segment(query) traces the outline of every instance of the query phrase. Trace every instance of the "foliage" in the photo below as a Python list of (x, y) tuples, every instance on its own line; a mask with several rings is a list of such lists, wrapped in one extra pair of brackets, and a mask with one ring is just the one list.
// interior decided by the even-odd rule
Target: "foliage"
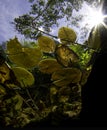
[[(89, 48), (85, 44), (81, 45), (75, 42), (77, 36), (76, 35), (75, 31), (69, 28), (65, 27), (61, 27), (58, 33), (61, 31), (61, 35), (59, 35), (60, 41), (61, 42), (57, 42), (53, 39), (44, 35), (39, 37), (37, 41), (36, 40), (36, 45), (30, 46), (24, 46), (20, 43), (16, 37), (7, 41), (7, 47), (5, 53), (9, 59), (10, 59), (11, 63), (6, 60), (0, 64), (0, 112), (1, 116), (0, 117), (1, 123), (5, 126), (11, 126), (15, 128), (21, 128), (32, 122), (39, 122), (44, 119), (48, 118), (51, 113), (53, 118), (52, 123), (58, 125), (62, 119), (62, 118), (66, 117), (76, 118), (81, 110), (81, 89), (87, 80), (89, 74), (91, 69), (86, 65), (90, 59), (91, 52)], [(65, 28), (65, 32), (60, 30)]]
[[(42, 54), (39, 48), (35, 48), (23, 47), (19, 42), (17, 39), (17, 38), (14, 39), (7, 42), (7, 52), (10, 60), (16, 64), (22, 67), (28, 68), (36, 66), (41, 59), (42, 55)], [(14, 45), (14, 49), (13, 47)]]
[(25, 69), (20, 67), (12, 67), (12, 70), (17, 78), (18, 82), (19, 82), (21, 87), (27, 87), (32, 85), (33, 83), (34, 85), (34, 78), (32, 74), (33, 73), (31, 73)]
[[(53, 0), (55, 1), (49, 0), (29, 0), (30, 3), (31, 1), (31, 8), (30, 12), (19, 17), (14, 19), (14, 21), (15, 29), (22, 34), (23, 34), (28, 38), (35, 39), (42, 34), (46, 34), (52, 36), (50, 33), (51, 32), (51, 28), (56, 27), (58, 28), (60, 25), (60, 21), (61, 19), (67, 23), (68, 23), (76, 25), (83, 17), (84, 16), (75, 17), (77, 16), (72, 16), (73, 9), (74, 10), (79, 11), (80, 8), (81, 10), (82, 5), (84, 1), (84, 0)], [(92, 0), (85, 0), (85, 1), (92, 6), (94, 5), (95, 6), (99, 4), (98, 1), (99, 0), (90, 1)], [(57, 37), (55, 36), (54, 36), (55, 38)], [(73, 21), (70, 20), (72, 19)]]
[(67, 27), (63, 27), (59, 29), (58, 34), (58, 39), (59, 37), (61, 41), (63, 44), (67, 44), (70, 43), (68, 44), (73, 43), (75, 42), (77, 37), (75, 32), (71, 29)]
[(57, 61), (61, 64), (66, 67), (69, 67), (67, 66), (71, 67), (73, 63), (76, 63), (79, 59), (78, 55), (71, 49), (67, 46), (63, 45), (57, 47), (55, 52), (56, 54), (55, 53)]
[[(51, 53), (55, 51), (55, 44), (54, 40), (53, 40), (46, 36), (41, 36), (38, 38), (38, 42), (40, 49), (44, 52), (50, 52)], [(47, 44), (48, 42), (48, 46)]]
[(62, 68), (62, 66), (58, 63), (56, 59), (52, 58), (47, 58), (45, 59), (40, 61), (38, 65), (39, 66), (39, 70), (44, 73), (51, 74), (56, 71)]

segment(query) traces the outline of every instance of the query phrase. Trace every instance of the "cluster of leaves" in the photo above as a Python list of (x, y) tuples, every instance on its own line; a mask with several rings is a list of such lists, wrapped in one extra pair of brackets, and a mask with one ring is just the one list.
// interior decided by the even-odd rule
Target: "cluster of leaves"
[[(70, 117), (77, 117), (81, 109), (81, 88), (85, 83), (90, 72), (88, 69), (87, 64), (90, 58), (92, 52), (84, 45), (81, 45), (75, 42), (77, 37), (74, 30), (67, 27), (61, 27), (58, 32), (58, 37), (61, 41), (59, 42), (47, 36), (42, 36), (38, 37), (36, 45), (30, 46), (24, 46), (19, 42), (17, 38), (12, 39), (7, 42), (7, 46), (5, 52), (9, 60), (7, 63), (4, 59), (0, 66), (0, 115), (1, 113), (0, 119), (4, 125), (8, 126), (17, 127), (23, 127), (31, 122), (35, 122), (40, 121), (45, 118), (51, 113), (60, 113), (63, 115)], [(59, 122), (57, 121), (53, 120), (55, 124)], [(60, 114), (56, 115), (60, 116)], [(60, 122), (61, 116), (60, 120), (58, 116)]]

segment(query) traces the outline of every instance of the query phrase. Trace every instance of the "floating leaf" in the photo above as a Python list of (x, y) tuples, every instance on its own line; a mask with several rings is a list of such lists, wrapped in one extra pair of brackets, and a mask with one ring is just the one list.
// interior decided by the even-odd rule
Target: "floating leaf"
[(66, 27), (61, 27), (58, 32), (58, 36), (60, 39), (60, 40), (63, 44), (67, 44), (74, 43), (77, 37), (77, 36), (74, 30), (70, 28)]
[(24, 87), (22, 88), (30, 86), (33, 84), (34, 84), (34, 78), (32, 74), (33, 73), (31, 73), (25, 69), (20, 67), (13, 67), (12, 69), (18, 81), (21, 85), (21, 87)]
[(56, 59), (52, 59), (48, 58), (50, 59), (45, 59), (41, 61), (40, 61), (38, 65), (39, 65), (39, 68), (41, 72), (51, 74), (56, 71), (62, 68), (62, 66), (58, 63)]
[(50, 38), (46, 36), (40, 36), (38, 39), (38, 44), (40, 48), (43, 52), (49, 53), (53, 53), (55, 50), (56, 45), (53, 39)]
[(61, 69), (57, 71), (52, 74), (52, 78), (53, 84), (55, 84), (57, 86), (65, 86), (71, 83), (78, 83), (80, 81), (82, 74), (82, 73), (79, 69), (75, 68), (65, 68)]
[(8, 43), (7, 41), (7, 51), (9, 59), (13, 61), (11, 62), (13, 62), (19, 66), (26, 68), (30, 68), (36, 66), (41, 59), (42, 55), (42, 53), (39, 48), (27, 48), (27, 47), (25, 48), (21, 45), (17, 38), (16, 38), (12, 40), (11, 39)]
[(64, 45), (59, 46), (57, 47), (55, 52), (56, 58), (60, 64), (61, 64), (66, 67), (68, 67), (72, 66), (72, 65), (73, 62), (77, 62), (79, 59), (78, 55), (71, 49), (68, 47)]

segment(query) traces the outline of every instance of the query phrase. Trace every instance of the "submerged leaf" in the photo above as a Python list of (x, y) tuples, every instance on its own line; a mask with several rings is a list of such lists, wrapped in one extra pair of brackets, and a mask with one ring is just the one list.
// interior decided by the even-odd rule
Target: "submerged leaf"
[(27, 87), (28, 87), (34, 84), (34, 80), (35, 81), (33, 76), (32, 73), (31, 73), (25, 69), (20, 67), (13, 67), (12, 69), (18, 81), (21, 85), (21, 87), (24, 87), (22, 88)]
[(71, 49), (68, 47), (64, 45), (59, 46), (57, 47), (55, 52), (56, 58), (60, 64), (61, 64), (66, 67), (68, 67), (72, 66), (72, 65), (73, 62), (77, 62), (79, 59), (78, 55)]
[(63, 44), (67, 44), (74, 43), (77, 37), (77, 36), (74, 30), (70, 28), (66, 27), (61, 27), (58, 32), (58, 36)]
[(54, 84), (57, 86), (65, 86), (71, 83), (78, 83), (81, 79), (82, 73), (79, 69), (75, 68), (64, 68), (62, 69), (57, 71), (52, 74), (53, 85)]
[(55, 50), (56, 45), (53, 39), (50, 38), (46, 36), (40, 36), (38, 39), (38, 44), (40, 48), (43, 52), (49, 53), (53, 53)]
[(56, 71), (62, 68), (62, 66), (58, 63), (56, 59), (52, 59), (48, 58), (50, 59), (45, 59), (39, 62), (39, 68), (41, 72), (51, 74)]

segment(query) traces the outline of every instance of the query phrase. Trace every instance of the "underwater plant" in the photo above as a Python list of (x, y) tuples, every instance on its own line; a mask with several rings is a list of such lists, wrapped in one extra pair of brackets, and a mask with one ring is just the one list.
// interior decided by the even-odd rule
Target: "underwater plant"
[[(44, 119), (48, 117), (50, 113), (53, 114), (53, 118), (52, 123), (54, 124), (58, 124), (61, 118), (63, 118), (62, 115), (74, 118), (78, 117), (78, 115), (81, 109), (81, 88), (85, 83), (92, 67), (86, 65), (89, 61), (93, 51), (84, 44), (82, 45), (76, 42), (77, 35), (73, 29), (66, 27), (61, 27), (58, 32), (58, 37), (61, 41), (56, 41), (56, 40), (48, 36), (43, 35), (39, 36), (33, 47), (28, 46), (24, 46), (20, 43), (16, 37), (7, 41), (6, 50), (4, 50), (4, 54), (8, 57), (8, 62), (6, 59), (0, 62), (0, 111), (1, 115), (0, 120), (4, 126), (11, 126), (16, 128), (19, 127), (23, 127), (32, 122), (39, 122)], [(61, 113), (57, 115), (59, 120), (56, 120), (56, 113)], [(0, 52), (0, 56), (2, 55)]]

